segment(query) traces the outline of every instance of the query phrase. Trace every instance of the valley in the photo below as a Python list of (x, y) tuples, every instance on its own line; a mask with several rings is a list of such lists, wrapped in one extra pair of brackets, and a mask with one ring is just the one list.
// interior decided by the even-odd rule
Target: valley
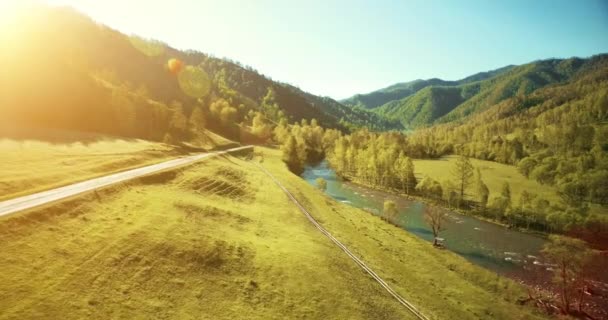
[(325, 4), (306, 2), (296, 5), (276, 1), (246, 4), (214, 1), (136, 4), (128, 1), (88, 3), (70, 0), (12, 1), (0, 2), (0, 120), (0, 319), (568, 319), (591, 320), (608, 318), (608, 88), (608, 48), (603, 40), (608, 30), (593, 3), (554, 2), (550, 11), (535, 4), (420, 2)]
[[(145, 317), (144, 309), (151, 316), (193, 318), (202, 313), (215, 318), (228, 318), (247, 312), (254, 318), (277, 318), (286, 312), (295, 317), (321, 317), (328, 314), (349, 318), (380, 318), (410, 319), (411, 315), (313, 227), (285, 196), (275, 197), (280, 191), (263, 172), (243, 159), (229, 157), (209, 160), (194, 166), (113, 187), (99, 192), (100, 200), (91, 195), (17, 215), (1, 218), (2, 286), (0, 304), (5, 319), (32, 317), (42, 314), (66, 318)], [(514, 314), (531, 319), (536, 318), (533, 310), (519, 307), (512, 303), (523, 290), (518, 284), (496, 276), (448, 252), (427, 250), (428, 243), (389, 225), (364, 211), (334, 202), (285, 169), (276, 150), (264, 148), (262, 165), (280, 180), (317, 219), (329, 230), (428, 316), (434, 319), (456, 314), (463, 319), (491, 316), (496, 319), (508, 319)], [(451, 265), (452, 271), (422, 274), (422, 266), (441, 269)], [(496, 294), (506, 298), (496, 303)]]

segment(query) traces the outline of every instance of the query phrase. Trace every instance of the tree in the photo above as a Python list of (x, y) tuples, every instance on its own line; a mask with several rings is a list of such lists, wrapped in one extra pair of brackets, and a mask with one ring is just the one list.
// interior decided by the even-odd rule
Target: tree
[(204, 130), (206, 126), (206, 119), (204, 114), (201, 108), (199, 107), (195, 107), (192, 112), (190, 116), (189, 122), (190, 126), (193, 130), (198, 132)]
[[(557, 235), (549, 235), (549, 241), (543, 247), (542, 252), (549, 261), (557, 265), (554, 271), (554, 282), (560, 287), (560, 298), (561, 308), (564, 313), (570, 314), (573, 296), (577, 289), (582, 290), (582, 288), (577, 288), (584, 279), (583, 271), (590, 258), (592, 253), (589, 249), (584, 241)], [(583, 303), (579, 302), (579, 309)]]
[(443, 191), (440, 183), (427, 176), (426, 176), (416, 185), (415, 189), (424, 195), (428, 197), (435, 198), (441, 198)]
[(273, 131), (274, 139), (277, 142), (281, 144), (286, 140), (289, 135), (289, 131), (288, 124), (286, 119), (281, 119), (278, 124)]
[(447, 200), (449, 209), (450, 208), (452, 208), (452, 205), (458, 202), (459, 195), (456, 191), (457, 189), (453, 182), (449, 180), (445, 180), (442, 184), (443, 194), (444, 199)]
[(473, 166), (470, 161), (468, 157), (461, 155), (456, 161), (452, 172), (454, 177), (457, 182), (459, 189), (460, 200), (462, 201), (464, 198), (464, 194), (466, 189), (470, 184), (474, 173), (473, 170)]
[(315, 180), (315, 181), (318, 188), (320, 190), (324, 192), (325, 192), (327, 188), (327, 184), (326, 180), (320, 177)]
[(229, 106), (221, 110), (220, 115), (220, 119), (223, 125), (225, 126), (233, 123), (236, 121), (236, 117), (238, 112), (236, 108), (232, 107)]
[(284, 116), (281, 109), (276, 102), (276, 95), (274, 89), (268, 86), (266, 95), (263, 98), (260, 104), (261, 108), (268, 118), (269, 118), (276, 122), (280, 121)]
[(589, 192), (588, 191), (587, 186), (577, 174), (572, 181), (565, 181), (558, 184), (558, 193), (564, 202), (569, 205), (574, 206), (579, 206), (583, 203)]
[(526, 223), (526, 228), (529, 229), (530, 227), (530, 223), (535, 221), (535, 216), (532, 210), (532, 204), (537, 195), (531, 193), (526, 190), (522, 190), (520, 197), (519, 206), (518, 210), (519, 210), (521, 215), (524, 219)]
[(300, 175), (303, 171), (303, 164), (298, 154), (298, 148), (296, 140), (292, 135), (289, 135), (281, 147), (282, 153), (282, 159), (287, 165), (290, 171), (294, 173)]
[(427, 205), (424, 212), (424, 218), (425, 222), (429, 225), (434, 236), (433, 246), (439, 246), (438, 237), (440, 232), (444, 230), (444, 225), (447, 214), (447, 212), (440, 208), (432, 205)]
[(187, 130), (187, 126), (188, 120), (184, 114), (181, 102), (174, 101), (171, 106), (172, 114), (170, 124), (170, 132), (174, 138), (183, 138)]
[(394, 223), (396, 223), (396, 220), (398, 215), (398, 211), (395, 202), (390, 200), (386, 200), (384, 201), (383, 212), (383, 218), (387, 221)]
[(505, 198), (509, 201), (510, 204), (511, 200), (511, 191), (510, 186), (508, 182), (504, 182), (502, 186), (501, 192), (501, 196)]
[(272, 130), (271, 125), (267, 124), (262, 113), (258, 112), (256, 112), (254, 118), (253, 116), (252, 125), (252, 133), (261, 139), (266, 140), (270, 137)]
[(398, 157), (394, 164), (394, 170), (398, 177), (401, 182), (403, 190), (408, 194), (410, 194), (410, 190), (416, 185), (416, 179), (414, 173), (414, 165), (412, 161), (409, 157), (405, 156), (403, 152), (401, 152)]
[(489, 197), (489, 190), (486, 184), (483, 182), (481, 173), (479, 168), (476, 168), (476, 191), (480, 208), (482, 212), (486, 210), (485, 209), (487, 205)]

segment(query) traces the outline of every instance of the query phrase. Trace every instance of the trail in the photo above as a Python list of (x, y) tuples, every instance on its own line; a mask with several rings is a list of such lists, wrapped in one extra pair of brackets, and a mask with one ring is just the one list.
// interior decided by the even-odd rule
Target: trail
[(302, 206), (292, 193), (287, 190), (282, 183), (263, 167), (255, 162), (251, 162), (255, 165), (275, 182), (284, 192), (314, 226), (344, 252), (358, 265), (377, 282), (393, 297), (402, 305), (410, 311), (413, 315), (422, 320), (428, 320), (430, 319), (420, 312), (415, 306), (400, 295), (369, 267), (343, 244), (338, 240), (328, 231), (316, 221), (312, 215)]
[(137, 178), (162, 171), (188, 165), (207, 158), (211, 158), (229, 153), (252, 148), (252, 146), (243, 146), (222, 151), (212, 152), (187, 156), (152, 165), (129, 170), (61, 187), (0, 202), (0, 217), (39, 206), (90, 191)]

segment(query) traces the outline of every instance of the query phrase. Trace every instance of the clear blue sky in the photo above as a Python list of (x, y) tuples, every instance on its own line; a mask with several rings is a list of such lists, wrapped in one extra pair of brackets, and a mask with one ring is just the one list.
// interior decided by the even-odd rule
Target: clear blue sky
[(310, 0), (306, 1), (272, 0), (179, 0), (163, 1), (93, 0), (44, 0), (54, 4), (69, 4), (98, 21), (124, 32), (160, 40), (180, 49), (194, 49), (220, 57), (227, 57), (251, 66), (274, 79), (294, 84), (309, 92), (339, 99), (358, 93), (364, 93), (399, 82), (436, 77), (451, 80), (511, 64), (520, 64), (539, 59), (555, 57), (587, 56), (608, 52), (608, 0), (547, 0), (473, 1), (457, 0), (433, 1), (429, 0), (409, 1)]

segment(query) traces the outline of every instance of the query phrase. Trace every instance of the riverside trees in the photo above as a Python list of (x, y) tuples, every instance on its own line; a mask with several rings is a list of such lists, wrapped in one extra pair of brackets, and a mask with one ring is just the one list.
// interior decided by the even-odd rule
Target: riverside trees
[(474, 169), (468, 157), (462, 155), (458, 157), (456, 162), (452, 173), (456, 182), (457, 182), (459, 190), (459, 207), (464, 199), (465, 191), (469, 186), (471, 184), (474, 172)]
[(433, 246), (441, 246), (438, 238), (440, 232), (444, 230), (444, 224), (447, 213), (446, 211), (436, 206), (428, 205), (424, 211), (424, 219), (431, 229), (433, 233), (434, 237)]
[[(563, 313), (570, 315), (573, 301), (577, 299), (578, 311), (582, 312), (584, 292), (586, 286), (584, 268), (593, 254), (584, 241), (557, 235), (551, 235), (547, 244), (543, 247), (542, 252), (550, 261), (556, 265), (554, 269), (554, 282), (559, 286), (560, 296), (560, 306)], [(576, 295), (577, 291), (583, 294)]]

